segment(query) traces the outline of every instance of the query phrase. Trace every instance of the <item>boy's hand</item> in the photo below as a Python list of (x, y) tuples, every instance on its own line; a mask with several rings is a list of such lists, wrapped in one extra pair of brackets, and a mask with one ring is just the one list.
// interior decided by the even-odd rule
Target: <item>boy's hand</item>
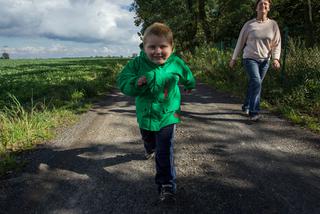
[(184, 91), (186, 95), (190, 95), (192, 91), (192, 89), (184, 89)]
[(147, 83), (147, 80), (145, 76), (141, 76), (138, 80), (138, 86), (141, 86)]

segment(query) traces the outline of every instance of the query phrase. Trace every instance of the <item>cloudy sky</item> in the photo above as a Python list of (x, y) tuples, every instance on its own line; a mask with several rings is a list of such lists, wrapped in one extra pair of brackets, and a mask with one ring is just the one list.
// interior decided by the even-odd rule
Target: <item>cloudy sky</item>
[(139, 52), (138, 46), (140, 42), (137, 32), (141, 29), (134, 25), (134, 13), (129, 11), (129, 7), (133, 0), (0, 0), (0, 43), (1, 53), (4, 51), (8, 52), (12, 58), (40, 58), (63, 57), (96, 56), (130, 56), (134, 53)]

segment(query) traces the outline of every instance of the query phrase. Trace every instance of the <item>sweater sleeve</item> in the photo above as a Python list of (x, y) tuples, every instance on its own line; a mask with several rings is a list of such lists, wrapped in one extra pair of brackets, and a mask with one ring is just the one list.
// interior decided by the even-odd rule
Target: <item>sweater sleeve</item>
[(279, 60), (280, 59), (281, 49), (281, 37), (279, 28), (276, 22), (275, 23), (274, 30), (275, 34), (274, 38), (272, 42), (272, 58), (275, 59)]
[(247, 29), (248, 21), (242, 28), (239, 35), (236, 45), (236, 46), (233, 53), (232, 59), (235, 60), (236, 60), (236, 59), (242, 50), (245, 45), (245, 44), (247, 40), (248, 32), (247, 34)]
[(128, 62), (127, 64), (120, 73), (117, 78), (117, 85), (120, 89), (122, 93), (129, 96), (133, 96), (133, 97), (141, 95), (141, 94), (145, 92), (146, 86), (142, 86), (138, 87), (137, 82), (140, 77), (138, 74), (138, 68), (139, 70), (138, 62), (139, 64), (139, 59), (138, 57)]

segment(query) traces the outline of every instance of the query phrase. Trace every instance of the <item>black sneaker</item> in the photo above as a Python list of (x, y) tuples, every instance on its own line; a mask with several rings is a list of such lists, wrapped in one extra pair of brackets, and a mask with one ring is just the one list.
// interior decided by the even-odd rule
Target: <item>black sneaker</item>
[(249, 116), (249, 109), (244, 107), (243, 105), (242, 108), (242, 112), (245, 116)]
[(172, 185), (168, 184), (169, 185), (163, 185), (161, 186), (159, 198), (160, 202), (167, 204), (173, 204), (177, 201), (176, 200), (175, 194), (172, 189)]
[(248, 116), (249, 116), (249, 109), (246, 109), (242, 110), (243, 115)]

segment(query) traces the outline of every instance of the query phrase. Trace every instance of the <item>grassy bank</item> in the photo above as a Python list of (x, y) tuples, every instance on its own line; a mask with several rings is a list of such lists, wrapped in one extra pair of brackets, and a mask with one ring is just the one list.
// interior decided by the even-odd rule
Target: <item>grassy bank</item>
[[(272, 111), (277, 112), (297, 124), (304, 126), (317, 133), (320, 133), (320, 48), (306, 49), (303, 44), (290, 40), (288, 48), (285, 70), (281, 71), (277, 71), (270, 68), (263, 83), (262, 99), (263, 107), (267, 108)], [(189, 62), (198, 77), (213, 86), (219, 90), (226, 91), (243, 98), (246, 90), (247, 84), (246, 74), (239, 59), (236, 69), (229, 69), (228, 64), (233, 50), (221, 51), (215, 48), (207, 47), (197, 48), (195, 55), (187, 54), (183, 55)]]
[(117, 72), (121, 69), (128, 59), (88, 58), (77, 58), (73, 59), (4, 60), (0, 60), (0, 176), (20, 165), (15, 159), (15, 154), (28, 149), (32, 148), (39, 143), (46, 141), (54, 137), (56, 128), (75, 122), (78, 113), (86, 111), (91, 105), (92, 101), (103, 95), (114, 85)]

